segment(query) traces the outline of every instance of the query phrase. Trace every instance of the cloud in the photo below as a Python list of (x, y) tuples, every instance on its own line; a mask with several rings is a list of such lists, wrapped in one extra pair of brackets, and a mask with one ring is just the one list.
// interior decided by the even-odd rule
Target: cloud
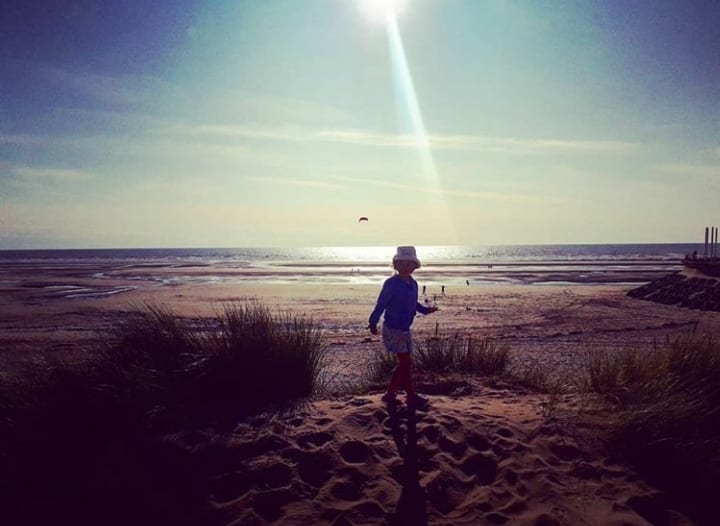
[(113, 106), (134, 106), (141, 105), (158, 96), (159, 88), (166, 87), (166, 83), (154, 77), (149, 76), (131, 75), (116, 76), (85, 72), (77, 72), (55, 67), (46, 67), (41, 72), (42, 77), (52, 85), (60, 89), (83, 97)]
[[(434, 149), (442, 149), (487, 151), (526, 155), (564, 152), (569, 153), (604, 153), (625, 154), (635, 152), (638, 148), (638, 144), (618, 141), (586, 141), (550, 139), (521, 139), (509, 137), (495, 137), (468, 135), (441, 135), (433, 134), (428, 137), (428, 144)], [(318, 133), (318, 139), (333, 142), (344, 142), (369, 145), (393, 147), (416, 147), (420, 141), (415, 137), (406, 135), (395, 135), (350, 131), (324, 131)]]
[[(199, 125), (197, 126), (179, 126), (174, 130), (196, 135), (204, 135), (208, 137), (239, 137), (264, 140), (302, 142), (320, 142), (348, 144), (362, 146), (396, 148), (414, 148), (424, 144), (414, 136), (391, 134), (359, 130), (326, 130), (316, 131), (304, 128), (287, 126), (279, 128), (267, 127), (252, 127), (225, 125)], [(431, 148), (439, 150), (460, 150), (494, 152), (522, 155), (536, 155), (561, 153), (573, 153), (577, 154), (600, 153), (622, 155), (633, 153), (641, 147), (636, 143), (605, 140), (593, 141), (550, 139), (521, 139), (509, 137), (494, 137), (470, 135), (443, 135), (436, 134), (428, 136), (428, 142)]]
[(666, 173), (677, 175), (696, 177), (720, 177), (720, 165), (708, 165), (686, 164), (679, 163), (677, 164), (669, 164), (659, 165), (654, 168), (657, 170)]
[(47, 137), (42, 135), (12, 134), (0, 134), (0, 145), (27, 146), (42, 146), (51, 143), (56, 143), (60, 141), (60, 139)]
[[(400, 189), (404, 191), (411, 191), (434, 194), (444, 196), (462, 197), (476, 199), (481, 199), (507, 203), (514, 202), (520, 203), (537, 202), (549, 203), (551, 201), (547, 196), (543, 195), (493, 192), (469, 190), (462, 190), (446, 188), (435, 186), (428, 186), (416, 184), (408, 184), (395, 181), (380, 180), (376, 179), (341, 176), (331, 176), (333, 179), (348, 182), (355, 184), (369, 185)], [(555, 198), (554, 203), (560, 203), (565, 201)]]
[(274, 177), (246, 176), (242, 176), (242, 179), (260, 182), (263, 183), (272, 184), (289, 185), (302, 186), (318, 188), (339, 188), (339, 185), (330, 183), (313, 180), (303, 179), (294, 179)]
[(42, 180), (69, 181), (76, 181), (91, 179), (94, 175), (85, 171), (67, 169), (45, 168), (22, 167), (18, 167), (13, 170), (18, 177), (28, 180)]

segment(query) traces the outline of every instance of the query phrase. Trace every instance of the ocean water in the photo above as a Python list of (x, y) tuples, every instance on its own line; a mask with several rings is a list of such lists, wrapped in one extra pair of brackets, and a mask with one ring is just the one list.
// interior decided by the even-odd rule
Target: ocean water
[[(18, 272), (37, 276), (72, 276), (97, 280), (118, 279), (149, 282), (159, 285), (186, 282), (235, 283), (251, 280), (258, 282), (348, 284), (379, 283), (392, 273), (390, 263), (396, 247), (377, 246), (371, 247), (152, 249), (24, 250), (0, 251), (0, 286)], [(695, 250), (702, 251), (702, 244), (578, 244), (572, 245), (421, 246), (416, 248), (424, 266), (414, 274), (418, 282), (429, 285), (466, 286), (496, 283), (548, 285), (628, 283), (640, 284), (680, 269), (682, 256)], [(48, 287), (71, 286), (64, 283), (48, 282)], [(116, 293), (115, 286), (104, 293)]]

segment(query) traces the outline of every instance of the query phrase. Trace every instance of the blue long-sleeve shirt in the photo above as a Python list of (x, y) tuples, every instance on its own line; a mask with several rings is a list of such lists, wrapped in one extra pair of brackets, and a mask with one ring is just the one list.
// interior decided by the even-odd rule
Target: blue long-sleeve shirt
[(375, 307), (369, 318), (369, 325), (377, 325), (384, 310), (384, 325), (394, 329), (408, 331), (413, 322), (416, 312), (428, 315), (429, 309), (418, 302), (418, 283), (412, 278), (407, 282), (395, 275), (384, 282)]

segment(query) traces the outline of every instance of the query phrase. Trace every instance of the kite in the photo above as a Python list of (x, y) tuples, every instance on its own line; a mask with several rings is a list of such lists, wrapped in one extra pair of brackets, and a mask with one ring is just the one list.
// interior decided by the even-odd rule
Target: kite
[(358, 222), (368, 221), (368, 218), (363, 216), (358, 219)]

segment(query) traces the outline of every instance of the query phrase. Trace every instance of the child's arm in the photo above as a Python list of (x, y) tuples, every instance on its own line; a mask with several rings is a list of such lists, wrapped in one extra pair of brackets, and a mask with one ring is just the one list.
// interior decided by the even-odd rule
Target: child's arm
[(368, 327), (374, 336), (378, 333), (377, 327), (380, 317), (390, 301), (392, 296), (391, 288), (389, 284), (389, 280), (386, 280), (377, 299), (376, 305), (369, 318)]
[(418, 302), (416, 305), (416, 310), (422, 314), (429, 314), (435, 312), (439, 310), (437, 306), (427, 307)]

